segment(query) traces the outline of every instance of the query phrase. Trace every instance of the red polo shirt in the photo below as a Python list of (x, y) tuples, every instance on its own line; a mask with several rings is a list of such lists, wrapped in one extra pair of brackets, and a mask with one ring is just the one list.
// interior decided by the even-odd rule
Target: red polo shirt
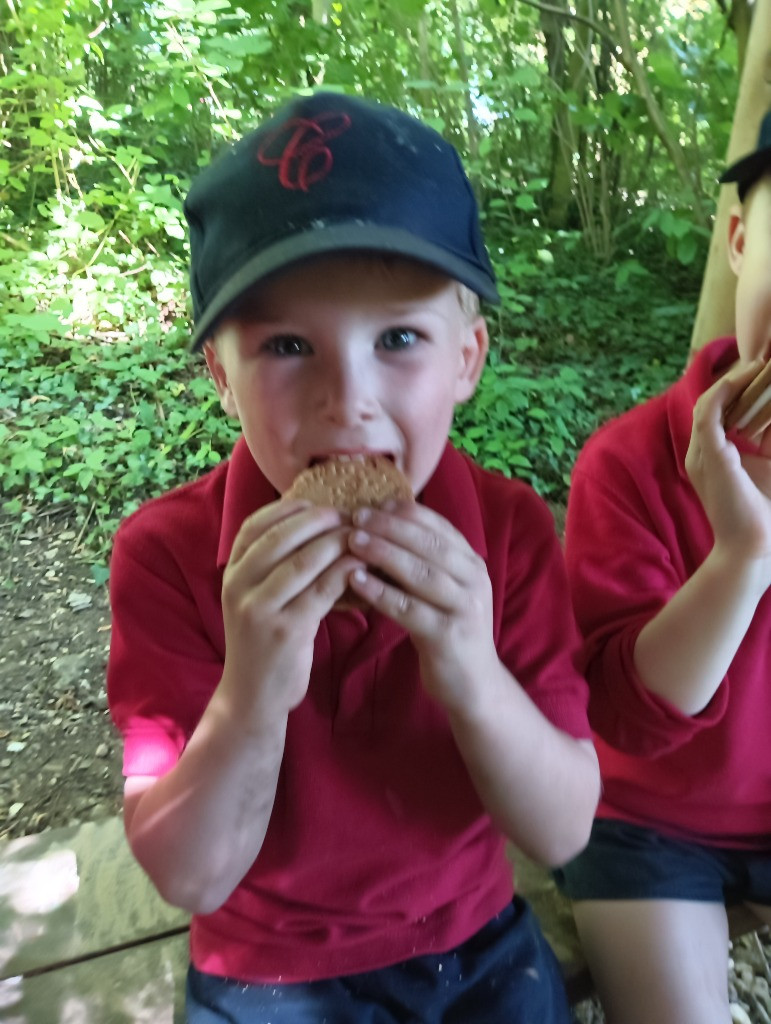
[[(691, 717), (644, 687), (634, 666), (634, 647), (642, 627), (671, 599), (704, 560), (714, 544), (711, 528), (683, 465), (691, 434), (693, 407), (697, 399), (738, 358), (734, 339), (719, 339), (700, 351), (683, 377), (666, 392), (605, 425), (585, 446), (574, 469), (566, 526), (566, 556), (576, 612), (586, 638), (585, 658), (591, 691), (590, 719), (595, 729), (603, 783), (598, 816), (617, 818), (706, 844), (761, 849), (771, 849), (771, 643), (771, 590), (764, 595), (728, 672), (704, 711)], [(752, 448), (736, 436), (737, 445)]]
[[(504, 841), (481, 804), (453, 740), (443, 709), (426, 694), (420, 682), (417, 655), (407, 634), (383, 615), (333, 612), (319, 626), (308, 696), (289, 716), (285, 751), (269, 828), (258, 858), (229, 900), (213, 914), (194, 917), (191, 932), (191, 959), (200, 970), (246, 980), (299, 981), (369, 970), (427, 952), (444, 951), (464, 941), (504, 907), (512, 895), (511, 871), (504, 855)], [(111, 569), (113, 628), (107, 680), (111, 712), (125, 739), (125, 775), (161, 775), (175, 764), (220, 679), (225, 651), (220, 599), (223, 569), (243, 518), (277, 496), (240, 440), (230, 460), (197, 481), (148, 503), (122, 524), (116, 538)], [(485, 472), (449, 446), (420, 500), (443, 514), (487, 561), (494, 594), (494, 630), (499, 655), (546, 716), (571, 735), (588, 738), (585, 683), (573, 667), (577, 636), (568, 603), (562, 557), (549, 512), (528, 486)]]

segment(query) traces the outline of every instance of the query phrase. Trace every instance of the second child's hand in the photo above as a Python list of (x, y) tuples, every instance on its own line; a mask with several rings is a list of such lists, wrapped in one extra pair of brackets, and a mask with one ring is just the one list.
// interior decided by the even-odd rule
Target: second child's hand
[(643, 685), (690, 716), (703, 712), (723, 682), (752, 621), (756, 608), (771, 583), (771, 465), (763, 454), (766, 438), (754, 452), (741, 452), (723, 426), (725, 410), (753, 376), (757, 366), (732, 370), (701, 395), (694, 407), (692, 433), (685, 461), (686, 472), (712, 529), (713, 545), (700, 565), (640, 631), (634, 649), (635, 666)]
[(769, 431), (763, 436), (752, 440), (755, 451), (739, 451), (730, 435), (726, 435), (722, 421), (726, 407), (751, 378), (757, 367), (732, 370), (704, 393), (694, 407), (692, 435), (685, 463), (686, 470), (712, 528), (716, 548), (728, 553), (738, 561), (771, 559), (771, 462), (768, 457), (771, 446)]

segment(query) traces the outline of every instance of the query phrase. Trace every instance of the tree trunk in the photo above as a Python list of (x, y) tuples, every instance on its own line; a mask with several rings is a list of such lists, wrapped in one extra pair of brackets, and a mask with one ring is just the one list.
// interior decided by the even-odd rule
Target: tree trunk
[(473, 106), (466, 54), (463, 27), (459, 8), (458, 0), (450, 0), (449, 6), (451, 11), (455, 40), (455, 51), (459, 76), (464, 88), (464, 96), (467, 127), (467, 151), (473, 164), (477, 164), (479, 148), (479, 128)]
[(728, 23), (734, 33), (737, 43), (738, 65), (740, 76), (743, 72), (746, 55), (746, 51), (752, 19), (752, 8), (749, 0), (732, 0)]
[[(726, 162), (731, 163), (755, 148), (760, 122), (765, 112), (771, 108), (771, 0), (756, 0)], [(734, 310), (736, 283), (727, 259), (727, 235), (730, 210), (737, 202), (736, 187), (732, 185), (721, 186), (714, 226), (690, 347), (691, 354), (716, 337), (733, 334), (735, 330), (735, 317)]]
[(628, 13), (627, 0), (612, 0), (611, 6), (614, 24), (623, 57), (623, 63), (633, 77), (638, 94), (643, 99), (651, 122), (666, 150), (681, 181), (694, 195), (695, 205), (694, 214), (699, 223), (706, 227), (708, 223), (708, 218), (702, 202), (699, 178), (691, 173), (685, 153), (676, 136), (670, 129), (665, 116), (649, 84), (647, 73), (639, 58), (633, 42)]
[(554, 85), (555, 100), (553, 105), (550, 174), (545, 204), (545, 221), (551, 228), (567, 228), (569, 211), (573, 202), (574, 157), (578, 149), (580, 132), (573, 126), (567, 101), (564, 97), (567, 92), (574, 93), (580, 103), (586, 96), (589, 77), (587, 70), (591, 65), (591, 47), (594, 36), (592, 31), (584, 24), (576, 22), (574, 26), (574, 43), (570, 48), (565, 37), (565, 21), (569, 14), (566, 0), (560, 0), (560, 8), (564, 8), (566, 18), (560, 18), (552, 11), (540, 9), (541, 28), (546, 42), (549, 75)]
[(572, 177), (569, 157), (563, 157), (563, 151), (566, 146), (569, 133), (567, 123), (567, 106), (562, 97), (565, 87), (565, 59), (566, 43), (562, 21), (552, 13), (540, 10), (540, 24), (546, 47), (549, 78), (554, 84), (554, 95), (551, 135), (550, 171), (545, 206), (545, 219), (549, 227), (566, 227), (569, 206), (572, 198)]

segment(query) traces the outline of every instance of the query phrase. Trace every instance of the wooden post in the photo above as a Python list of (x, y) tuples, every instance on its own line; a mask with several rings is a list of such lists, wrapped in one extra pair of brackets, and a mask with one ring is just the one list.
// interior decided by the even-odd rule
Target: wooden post
[[(760, 122), (765, 112), (771, 108), (771, 0), (756, 0), (726, 162), (731, 163), (755, 148)], [(734, 184), (721, 186), (712, 238), (690, 345), (691, 354), (714, 338), (735, 333), (735, 317), (734, 313), (736, 282), (727, 260), (727, 234), (730, 209), (738, 201)]]

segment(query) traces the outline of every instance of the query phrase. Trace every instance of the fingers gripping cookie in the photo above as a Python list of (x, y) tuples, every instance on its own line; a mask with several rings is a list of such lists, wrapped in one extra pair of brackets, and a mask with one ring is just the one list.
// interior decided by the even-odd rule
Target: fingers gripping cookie
[[(336, 458), (317, 463), (300, 473), (283, 498), (305, 500), (319, 506), (332, 506), (348, 516), (361, 507), (379, 507), (389, 501), (412, 501), (414, 497), (408, 480), (391, 460), (383, 456), (370, 455), (356, 458)], [(366, 607), (365, 603), (349, 589), (335, 605), (338, 609)]]
[(771, 423), (771, 362), (767, 362), (739, 396), (727, 408), (724, 421), (726, 430), (736, 428), (750, 438), (766, 429)]

